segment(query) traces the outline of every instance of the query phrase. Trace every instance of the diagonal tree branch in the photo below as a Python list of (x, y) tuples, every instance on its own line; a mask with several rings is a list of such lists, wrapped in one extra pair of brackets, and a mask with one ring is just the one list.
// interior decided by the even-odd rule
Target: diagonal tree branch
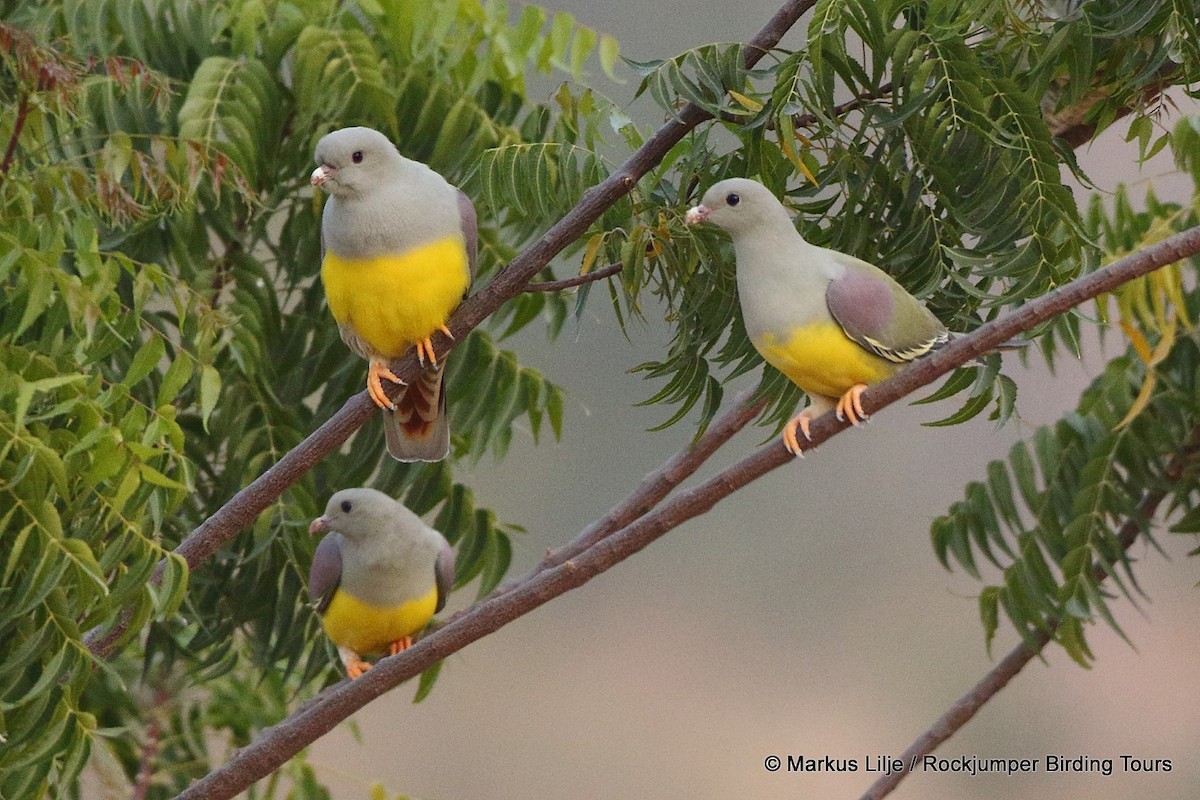
[(583, 552), (600, 540), (632, 523), (647, 513), (690, 476), (719, 448), (761, 413), (766, 403), (766, 398), (754, 399), (755, 392), (751, 391), (738, 396), (731, 408), (713, 420), (703, 434), (645, 478), (627, 498), (588, 526), (569, 542), (548, 552), (530, 577), (545, 569), (557, 566)]
[[(1094, 108), (1107, 100), (1111, 92), (1109, 87), (1098, 88), (1088, 92), (1082, 99), (1072, 105), (1056, 110), (1054, 106), (1060, 94), (1065, 88), (1065, 79), (1051, 85), (1042, 101), (1044, 119), (1052, 136), (1062, 139), (1072, 148), (1077, 148), (1092, 141), (1098, 132), (1098, 124), (1094, 114)], [(1134, 112), (1142, 110), (1161, 100), (1162, 94), (1173, 85), (1178, 76), (1181, 65), (1168, 61), (1155, 72), (1153, 79), (1143, 86), (1123, 105), (1117, 108), (1113, 117), (1106, 123), (1110, 125)]]
[[(1055, 626), (1051, 625), (1049, 631), (1036, 633), (1031, 644), (1021, 643), (1012, 650), (974, 686), (957, 700), (905, 750), (901, 758), (907, 766), (933, 751), (956, 733), (993, 697), (1007, 685), (1051, 640)], [(1136, 507), (1136, 514), (1125, 521), (1118, 534), (1119, 543), (1125, 551), (1136, 541), (1146, 522), (1152, 519), (1168, 492), (1164, 486), (1146, 493)], [(1172, 456), (1165, 472), (1169, 485), (1179, 482), (1187, 465), (1195, 460), (1200, 450), (1200, 428), (1194, 428), (1183, 449)], [(880, 800), (891, 793), (908, 774), (907, 767), (874, 782), (859, 800)], [(1098, 563), (1093, 570), (1093, 576), (1099, 583), (1109, 576)]]
[[(655, 132), (618, 170), (585, 192), (578, 204), (547, 232), (503, 269), (488, 286), (464, 302), (447, 324), (458, 342), (504, 303), (524, 291), (531, 279), (567, 246), (581, 236), (608, 208), (633, 189), (638, 179), (659, 164), (672, 147), (711, 114), (689, 103)], [(350, 398), (335, 415), (216, 511), (181, 542), (174, 552), (186, 559), (189, 569), (194, 569), (251, 522), (287, 489), (323, 458), (338, 447), (375, 413), (375, 407), (365, 390)], [(788, 0), (744, 47), (745, 66), (751, 67), (778, 44), (783, 35), (817, 0)], [(84, 643), (96, 657), (108, 657), (127, 637), (132, 615), (124, 611), (110, 626), (94, 628), (85, 635)], [(414, 381), (419, 369), (415, 355), (410, 354), (393, 365), (393, 371), (404, 381)], [(436, 353), (440, 359), (453, 343), (439, 333), (435, 339)], [(151, 580), (160, 584), (166, 563), (161, 561)]]
[[(763, 447), (694, 488), (681, 492), (629, 524), (554, 566), (545, 566), (507, 591), (496, 594), (472, 606), (404, 652), (382, 660), (363, 677), (335, 685), (239, 750), (231, 760), (188, 788), (179, 798), (187, 800), (225, 800), (268, 774), (367, 703), (457, 651), (628, 558), (683, 522), (705, 513), (720, 501), (761, 476), (793, 459), (778, 441)], [(1008, 316), (988, 323), (863, 393), (866, 411), (873, 413), (1009, 339), (1130, 280), (1200, 252), (1200, 227), (1190, 228), (1032, 301)], [(828, 412), (812, 424), (814, 447), (849, 426)]]

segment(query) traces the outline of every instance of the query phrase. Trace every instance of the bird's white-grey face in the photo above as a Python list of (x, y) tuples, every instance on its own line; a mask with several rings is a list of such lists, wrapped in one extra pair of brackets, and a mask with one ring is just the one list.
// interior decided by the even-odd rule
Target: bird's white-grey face
[(335, 531), (352, 540), (363, 540), (378, 532), (386, 530), (396, 509), (396, 502), (385, 494), (369, 488), (358, 488), (338, 491), (328, 501), (324, 514), (310, 525), (309, 531), (314, 534)]
[(781, 214), (787, 219), (786, 211), (772, 193), (763, 185), (755, 181), (742, 178), (733, 178), (718, 182), (704, 194), (701, 204), (688, 210), (685, 221), (689, 226), (707, 221), (720, 227), (735, 235), (742, 233), (758, 225), (775, 219)]
[(311, 175), (310, 183), (314, 186), (319, 186), (334, 196), (345, 196), (359, 194), (379, 180), (380, 176), (393, 172), (400, 160), (399, 153), (389, 139), (379, 132), (366, 127), (354, 127), (331, 132), (318, 142), (315, 153), (315, 159), (318, 165)]

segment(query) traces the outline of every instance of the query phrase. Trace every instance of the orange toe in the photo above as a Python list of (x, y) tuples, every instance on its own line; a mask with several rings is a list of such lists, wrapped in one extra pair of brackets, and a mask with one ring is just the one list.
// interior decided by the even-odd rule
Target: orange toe
[(811, 440), (810, 425), (812, 415), (807, 408), (791, 419), (785, 426), (783, 432), (783, 442), (786, 449), (795, 456), (802, 457), (803, 455), (796, 433), (797, 427), (803, 433), (806, 439)]
[(453, 341), (455, 338), (448, 327), (444, 324), (439, 326), (439, 330), (448, 338)]
[(405, 636), (391, 643), (389, 647), (389, 655), (395, 655), (402, 652), (412, 646), (412, 638), (409, 636)]
[(345, 664), (348, 676), (352, 680), (357, 679), (371, 669), (371, 665), (363, 660), (351, 660)]
[(430, 338), (426, 337), (416, 343), (417, 356), (419, 362), (423, 367), (427, 360), (433, 368), (437, 368), (437, 358)]
[(395, 410), (396, 406), (388, 397), (382, 386), (381, 380), (386, 379), (393, 383), (400, 385), (406, 385), (389, 368), (384, 361), (371, 360), (369, 364), (367, 387), (369, 394), (376, 405), (383, 409), (390, 410)]
[(861, 396), (867, 387), (863, 384), (856, 384), (838, 399), (836, 409), (837, 417), (848, 421), (856, 426), (868, 418), (862, 405)]

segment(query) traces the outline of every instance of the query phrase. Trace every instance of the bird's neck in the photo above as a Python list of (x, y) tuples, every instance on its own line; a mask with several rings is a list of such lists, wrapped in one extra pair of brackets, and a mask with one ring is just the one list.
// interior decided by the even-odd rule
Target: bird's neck
[(755, 282), (779, 282), (783, 285), (790, 285), (810, 272), (814, 282), (828, 283), (829, 277), (822, 274), (820, 269), (797, 269), (797, 265), (804, 267), (819, 266), (823, 260), (819, 257), (823, 249), (808, 242), (793, 228), (790, 220), (785, 219), (755, 230), (751, 234), (734, 237), (734, 245), (739, 283), (744, 280)]

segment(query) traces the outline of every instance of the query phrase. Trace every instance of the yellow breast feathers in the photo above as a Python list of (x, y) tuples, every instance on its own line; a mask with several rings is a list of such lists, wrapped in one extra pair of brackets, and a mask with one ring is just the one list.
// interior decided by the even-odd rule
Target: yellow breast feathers
[(350, 649), (359, 654), (384, 652), (390, 643), (420, 631), (434, 617), (437, 601), (437, 590), (435, 586), (424, 596), (393, 607), (385, 608), (368, 604), (340, 589), (336, 590), (322, 617), (323, 626), (330, 639), (336, 644)]
[(831, 397), (839, 397), (856, 384), (874, 384), (892, 375), (900, 367), (868, 351), (848, 338), (838, 325), (832, 322), (819, 322), (794, 329), (785, 341), (767, 332), (755, 345), (767, 362), (782, 372), (807, 393)]
[(470, 283), (467, 255), (462, 237), (451, 236), (423, 245), (401, 254), (387, 255), (364, 260), (345, 259), (330, 251), (325, 252), (321, 273), (331, 313), (339, 325), (350, 325), (356, 334), (381, 357), (398, 358), (418, 341), (427, 337), (444, 324), (460, 302)]

